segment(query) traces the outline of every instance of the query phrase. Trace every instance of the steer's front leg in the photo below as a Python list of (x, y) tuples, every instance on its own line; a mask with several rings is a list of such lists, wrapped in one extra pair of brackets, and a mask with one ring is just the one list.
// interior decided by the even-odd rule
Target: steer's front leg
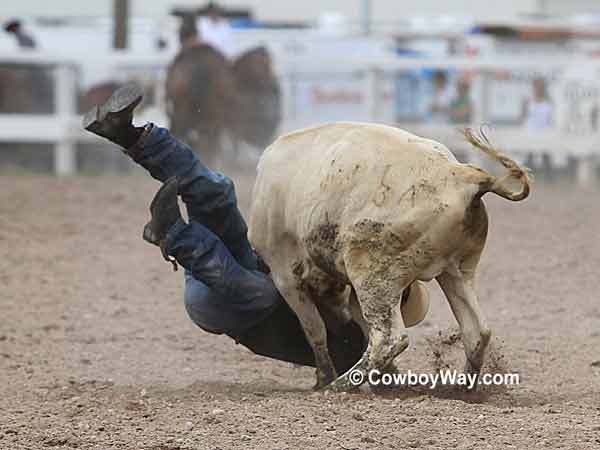
[(287, 277), (279, 275), (275, 272), (274, 281), (282, 295), (297, 316), (301, 324), (308, 342), (313, 350), (315, 360), (317, 381), (315, 389), (321, 388), (327, 385), (337, 378), (336, 371), (328, 351), (327, 340), (327, 331), (326, 326), (316, 306), (307, 293), (304, 292), (298, 285), (297, 281), (293, 276)]
[[(326, 326), (315, 304), (306, 296), (301, 293), (297, 293), (298, 301), (288, 300), (291, 307), (297, 315), (305, 333), (307, 339), (314, 353), (316, 368), (316, 372), (317, 382), (314, 388), (319, 389), (327, 385), (337, 378), (337, 374), (328, 351), (327, 340), (327, 331)], [(294, 298), (287, 295), (286, 299)]]
[(327, 342), (327, 328), (306, 286), (307, 272), (303, 269), (307, 266), (300, 264), (295, 264), (287, 271), (283, 262), (271, 262), (273, 281), (283, 297), (297, 316), (299, 320), (309, 344), (312, 348), (315, 360), (317, 381), (314, 389), (318, 389), (327, 385), (337, 378), (335, 367), (329, 354)]

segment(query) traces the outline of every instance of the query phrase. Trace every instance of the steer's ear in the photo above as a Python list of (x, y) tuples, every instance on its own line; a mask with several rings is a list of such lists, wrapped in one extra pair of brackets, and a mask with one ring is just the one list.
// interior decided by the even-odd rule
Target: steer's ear
[(420, 323), (425, 317), (428, 311), (430, 302), (428, 292), (424, 284), (417, 281), (410, 286), (410, 291), (408, 295), (402, 299), (401, 306), (401, 313), (405, 327), (411, 327)]

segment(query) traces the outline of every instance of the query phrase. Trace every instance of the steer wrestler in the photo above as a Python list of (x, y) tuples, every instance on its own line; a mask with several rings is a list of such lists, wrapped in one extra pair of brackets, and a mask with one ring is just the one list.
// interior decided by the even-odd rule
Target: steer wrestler
[[(163, 257), (173, 262), (175, 269), (178, 262), (185, 270), (185, 305), (191, 320), (207, 332), (225, 334), (257, 354), (302, 365), (315, 366), (314, 357), (298, 319), (278, 292), (269, 275), (269, 270), (254, 251), (247, 237), (247, 226), (238, 208), (234, 186), (230, 179), (207, 168), (189, 147), (175, 139), (167, 129), (148, 124), (143, 127), (135, 127), (132, 122), (133, 112), (142, 99), (142, 91), (137, 85), (128, 85), (118, 90), (103, 104), (93, 108), (83, 117), (85, 129), (111, 141), (123, 148), (125, 153), (148, 171), (152, 177), (164, 183), (150, 205), (151, 219), (144, 229), (143, 239), (160, 247)], [(338, 373), (343, 373), (359, 360), (364, 349), (364, 336), (356, 323), (352, 321), (328, 332), (329, 348)], [(190, 223), (183, 221), (177, 201), (178, 194), (186, 206)]]

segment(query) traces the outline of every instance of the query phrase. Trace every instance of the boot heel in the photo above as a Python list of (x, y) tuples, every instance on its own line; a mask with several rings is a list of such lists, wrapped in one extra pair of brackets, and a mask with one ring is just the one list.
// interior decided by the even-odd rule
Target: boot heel
[(154, 235), (152, 231), (151, 222), (148, 222), (144, 227), (142, 236), (145, 241), (155, 245), (158, 245), (158, 241)]

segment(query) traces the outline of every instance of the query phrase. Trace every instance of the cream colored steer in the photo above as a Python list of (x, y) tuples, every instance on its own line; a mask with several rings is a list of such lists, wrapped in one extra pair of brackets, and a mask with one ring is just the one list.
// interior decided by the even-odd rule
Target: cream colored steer
[[(480, 311), (474, 287), (475, 272), (487, 235), (488, 219), (481, 197), (489, 191), (514, 201), (525, 199), (530, 191), (527, 171), (493, 149), (483, 134), (479, 137), (465, 129), (466, 139), (509, 169), (509, 174), (499, 179), (478, 167), (459, 163), (448, 149), (441, 144), (389, 126), (357, 123), (334, 123), (301, 130), (281, 137), (266, 150), (259, 164), (250, 225), (250, 240), (270, 267), (275, 284), (298, 316), (314, 352), (317, 366), (317, 387), (336, 381), (330, 387), (337, 389), (351, 389), (347, 373), (338, 378), (328, 352), (324, 317), (347, 321), (352, 311), (364, 321), (369, 340), (367, 349), (354, 368), (365, 372), (374, 368), (383, 369), (409, 345), (405, 327), (418, 323), (427, 313), (428, 297), (422, 281), (437, 279), (460, 326), (467, 360), (466, 371), (478, 374), (492, 333)], [(506, 186), (512, 178), (522, 184), (521, 192), (513, 192)]]

